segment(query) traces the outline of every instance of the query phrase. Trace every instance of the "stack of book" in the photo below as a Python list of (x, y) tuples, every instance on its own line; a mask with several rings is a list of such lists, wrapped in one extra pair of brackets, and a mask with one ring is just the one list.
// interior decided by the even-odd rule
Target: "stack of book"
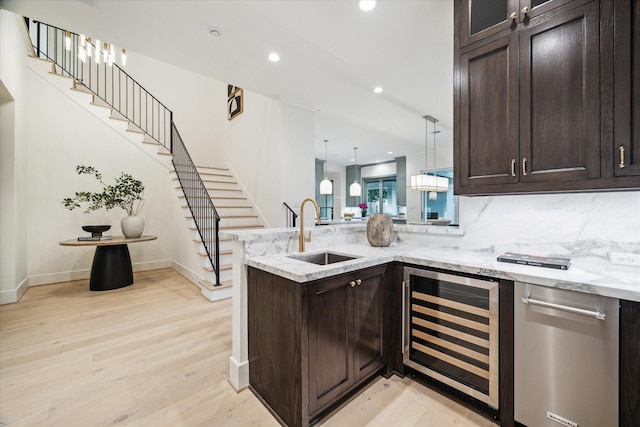
[(532, 255), (522, 254), (507, 252), (497, 257), (497, 261), (502, 262), (513, 263), (525, 265), (567, 270), (571, 262), (570, 258), (536, 256)]
[(100, 236), (84, 236), (78, 237), (78, 241), (96, 241), (111, 240), (113, 236), (109, 235), (104, 235)]

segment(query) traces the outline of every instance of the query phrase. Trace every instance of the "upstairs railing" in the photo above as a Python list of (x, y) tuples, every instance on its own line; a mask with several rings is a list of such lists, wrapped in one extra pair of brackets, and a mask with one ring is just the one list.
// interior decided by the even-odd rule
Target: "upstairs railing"
[(112, 53), (109, 45), (101, 41), (102, 46), (95, 46), (96, 41), (68, 31), (37, 21), (26, 19), (36, 55), (40, 58), (47, 59), (55, 63), (60, 74), (71, 77), (85, 86), (105, 103), (112, 107), (128, 120), (171, 152), (171, 132), (172, 112), (161, 102), (121, 68), (117, 63), (108, 59)]
[(56, 65), (56, 72), (72, 78), (83, 85), (110, 107), (171, 152), (175, 169), (192, 216), (215, 275), (215, 287), (220, 285), (219, 264), (219, 226), (220, 218), (176, 127), (173, 121), (173, 113), (161, 102), (114, 62), (108, 60), (107, 56), (112, 54), (106, 44), (95, 46), (94, 41), (74, 33), (40, 22), (25, 18), (36, 56), (51, 61)]
[(286, 202), (282, 202), (285, 207), (285, 214), (286, 216), (285, 221), (286, 227), (296, 227), (296, 220), (298, 215)]

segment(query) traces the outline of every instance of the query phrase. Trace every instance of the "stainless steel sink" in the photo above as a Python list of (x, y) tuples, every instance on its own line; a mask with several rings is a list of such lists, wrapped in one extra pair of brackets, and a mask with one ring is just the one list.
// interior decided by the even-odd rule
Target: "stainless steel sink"
[(300, 254), (296, 255), (292, 255), (288, 256), (290, 258), (319, 265), (326, 265), (352, 260), (359, 257), (345, 255), (329, 252), (322, 252), (320, 253)]

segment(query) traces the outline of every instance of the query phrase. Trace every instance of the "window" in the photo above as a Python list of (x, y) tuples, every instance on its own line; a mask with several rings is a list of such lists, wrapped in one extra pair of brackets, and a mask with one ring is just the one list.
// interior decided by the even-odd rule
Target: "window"
[(396, 179), (395, 176), (385, 178), (365, 179), (366, 202), (368, 206), (367, 213), (368, 215), (378, 213), (385, 213), (391, 216), (397, 216), (398, 209), (397, 206), (397, 192)]

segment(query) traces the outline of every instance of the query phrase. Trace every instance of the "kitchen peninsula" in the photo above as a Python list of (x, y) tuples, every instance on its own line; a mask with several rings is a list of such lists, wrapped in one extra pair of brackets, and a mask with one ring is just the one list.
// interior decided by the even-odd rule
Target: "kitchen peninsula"
[[(612, 265), (607, 257), (610, 251), (638, 251), (638, 217), (633, 214), (640, 201), (640, 193), (605, 193), (597, 195), (581, 195), (563, 196), (567, 212), (574, 212), (572, 223), (564, 222), (560, 229), (552, 223), (564, 219), (557, 215), (553, 220), (537, 217), (533, 227), (523, 228), (521, 222), (536, 216), (536, 211), (516, 216), (503, 207), (513, 205), (509, 197), (465, 199), (467, 213), (474, 213), (459, 228), (431, 226), (395, 226), (396, 240), (388, 248), (372, 248), (366, 243), (365, 228), (362, 224), (337, 227), (328, 226), (312, 228), (312, 240), (307, 246), (307, 252), (312, 253), (327, 250), (356, 258), (326, 266), (321, 266), (289, 258), (297, 252), (297, 230), (285, 229), (230, 233), (234, 240), (234, 310), (233, 353), (230, 359), (230, 382), (237, 388), (247, 386), (249, 381), (249, 362), (247, 344), (247, 269), (255, 269), (303, 286), (307, 283), (318, 283), (335, 276), (347, 275), (385, 265), (408, 265), (469, 275), (493, 278), (501, 283), (520, 282), (620, 299), (636, 307), (640, 299), (640, 267)], [(571, 267), (566, 271), (497, 262), (496, 257), (505, 252), (512, 252), (571, 257)], [(620, 229), (614, 229), (606, 222), (571, 209), (588, 199), (592, 205), (608, 209), (624, 205), (609, 203), (624, 197), (629, 208), (618, 209), (623, 219)], [(557, 200), (559, 196), (529, 196), (527, 201), (540, 205)], [(401, 359), (393, 353), (387, 360), (395, 371), (402, 367)], [(400, 331), (387, 331), (392, 340), (399, 342)], [(503, 402), (500, 407), (508, 412), (510, 403)], [(553, 230), (555, 234), (551, 239), (548, 230)]]

